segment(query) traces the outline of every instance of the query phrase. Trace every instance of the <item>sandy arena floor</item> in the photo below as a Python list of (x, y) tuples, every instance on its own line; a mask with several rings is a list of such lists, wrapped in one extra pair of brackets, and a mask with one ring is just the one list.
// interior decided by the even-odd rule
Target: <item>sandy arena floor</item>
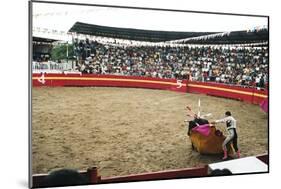
[[(195, 109), (200, 97), (203, 113), (213, 113), (209, 120), (221, 118), (226, 110), (230, 110), (237, 120), (238, 134), (242, 156), (250, 156), (267, 152), (268, 131), (267, 118), (266, 114), (262, 112), (258, 106), (232, 100), (195, 94), (185, 94), (167, 91), (143, 89), (123, 88), (86, 88), (64, 87), (50, 88), (40, 87), (32, 89), (32, 104), (33, 108), (32, 131), (33, 173), (44, 173), (61, 168), (70, 168), (82, 170), (92, 166), (97, 166), (101, 176), (115, 176), (172, 169), (193, 167), (220, 161), (220, 156), (204, 156), (192, 151), (190, 141), (186, 134), (187, 128), (184, 122), (186, 113), (184, 107), (188, 104)], [(220, 129), (224, 131), (224, 125), (220, 124)]]

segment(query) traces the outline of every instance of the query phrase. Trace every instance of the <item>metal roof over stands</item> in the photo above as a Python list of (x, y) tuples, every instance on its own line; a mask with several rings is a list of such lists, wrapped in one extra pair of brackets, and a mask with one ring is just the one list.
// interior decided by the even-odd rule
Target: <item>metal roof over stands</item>
[(44, 44), (50, 43), (50, 44), (56, 41), (59, 41), (55, 39), (44, 38), (38, 37), (32, 37), (32, 42), (33, 42), (37, 43), (35, 42), (39, 43), (37, 42), (42, 43), (46, 43)]
[(96, 25), (79, 22), (76, 22), (71, 28), (68, 32), (74, 32), (87, 35), (91, 35), (98, 36), (115, 38), (133, 40), (141, 41), (156, 42), (168, 41), (186, 38), (194, 37), (198, 37), (204, 35), (214, 34), (214, 32), (185, 32), (165, 31), (145, 30), (129, 28), (122, 28), (103, 26)]
[(224, 32), (226, 33), (218, 32), (186, 32), (164, 31), (144, 30), (140, 29), (126, 28), (122, 28), (103, 26), (96, 25), (79, 22), (77, 22), (70, 28), (69, 32), (80, 34), (95, 36), (114, 38), (130, 40), (142, 41), (149, 42), (164, 42), (170, 41), (177, 44), (236, 44), (255, 43), (268, 42), (268, 29), (257, 29), (250, 31), (242, 31)]
[(263, 30), (253, 31), (235, 31), (231, 32), (226, 35), (218, 36), (212, 38), (200, 39), (201, 40), (196, 39), (192, 40), (192, 39), (185, 42), (184, 43), (203, 44), (207, 44), (205, 43), (212, 44), (235, 44), (252, 43), (256, 43), (267, 42), (268, 40), (268, 30), (266, 29), (261, 29)]

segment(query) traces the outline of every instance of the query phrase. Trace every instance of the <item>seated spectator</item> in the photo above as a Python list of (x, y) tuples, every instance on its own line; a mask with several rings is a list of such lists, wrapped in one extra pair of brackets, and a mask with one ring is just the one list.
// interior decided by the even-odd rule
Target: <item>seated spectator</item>
[(45, 187), (52, 187), (67, 186), (82, 185), (89, 184), (89, 179), (83, 176), (78, 172), (76, 170), (68, 169), (62, 169), (60, 170), (54, 171), (49, 174), (43, 181), (42, 186)]
[(223, 170), (219, 169), (214, 169), (216, 170), (211, 171), (209, 175), (211, 176), (215, 176), (228, 175), (232, 175), (232, 172), (228, 169), (221, 169)]

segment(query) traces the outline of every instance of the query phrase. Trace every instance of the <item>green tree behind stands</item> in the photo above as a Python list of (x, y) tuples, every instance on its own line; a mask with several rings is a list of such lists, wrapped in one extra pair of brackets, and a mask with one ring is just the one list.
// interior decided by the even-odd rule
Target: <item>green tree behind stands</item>
[(58, 44), (54, 46), (51, 51), (51, 60), (56, 61), (63, 60), (67, 60), (67, 57), (68, 59), (69, 60), (73, 59), (74, 54), (73, 49), (73, 44), (68, 44), (68, 57), (67, 56), (67, 44)]

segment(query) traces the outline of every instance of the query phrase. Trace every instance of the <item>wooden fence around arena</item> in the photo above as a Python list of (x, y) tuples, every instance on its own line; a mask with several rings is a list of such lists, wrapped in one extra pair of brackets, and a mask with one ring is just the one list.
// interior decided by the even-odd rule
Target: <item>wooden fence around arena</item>
[(187, 92), (192, 93), (197, 93), (210, 95), (214, 96), (227, 98), (239, 100), (254, 104), (259, 104), (264, 100), (268, 98), (268, 91), (266, 90), (259, 90), (255, 88), (247, 88), (240, 86), (234, 86), (217, 83), (206, 82), (202, 82), (188, 81), (187, 86)]
[(117, 87), (127, 87), (140, 88), (157, 89), (174, 91), (179, 92), (197, 93), (239, 100), (254, 104), (259, 104), (268, 97), (268, 91), (264, 89), (264, 91), (253, 88), (246, 88), (239, 86), (232, 86), (223, 84), (208, 82), (199, 82), (183, 80), (153, 78), (143, 77), (129, 76), (107, 75), (83, 74), (48, 74), (33, 74), (32, 79), (33, 86), (49, 86), (53, 87), (60, 86), (77, 86), (92, 87), (96, 86)]
[[(189, 178), (204, 177), (208, 176), (208, 165), (204, 165), (206, 166), (196, 167), (190, 168), (178, 169), (163, 171), (147, 173), (134, 174), (130, 175), (123, 176), (107, 177), (101, 177), (98, 172), (98, 168), (94, 167), (90, 168), (86, 171), (79, 171), (80, 174), (88, 178), (90, 183), (86, 183), (89, 184), (103, 184), (107, 183), (130, 182), (140, 181), (161, 180), (168, 179)], [(45, 177), (49, 175), (47, 174), (36, 174), (32, 176), (32, 187), (35, 188), (41, 187)], [(262, 154), (255, 157), (258, 158), (258, 159), (268, 165), (269, 163), (269, 158), (268, 154)]]
[(166, 79), (153, 78), (141, 77), (128, 76), (108, 75), (82, 74), (84, 75), (76, 74), (33, 74), (32, 81), (33, 79), (33, 86), (81, 86), (88, 87), (86, 86), (92, 87), (96, 86), (117, 87), (128, 87), (139, 88), (158, 89), (175, 91), (180, 92), (186, 92), (186, 80)]
[[(95, 167), (87, 169), (89, 170), (83, 171), (79, 171), (79, 173), (83, 176), (88, 178), (90, 182), (90, 183), (87, 184), (103, 184), (108, 183), (129, 182), (141, 181), (160, 180), (168, 179), (187, 178), (191, 178), (198, 177), (207, 176), (208, 169), (208, 165), (200, 167), (192, 168), (180, 169), (163, 171), (147, 173), (135, 174), (122, 176), (108, 177), (101, 177), (98, 173), (98, 169)], [(33, 188), (42, 187), (44, 182), (45, 177), (49, 175), (47, 174), (36, 174), (32, 176), (33, 181), (32, 184)]]

